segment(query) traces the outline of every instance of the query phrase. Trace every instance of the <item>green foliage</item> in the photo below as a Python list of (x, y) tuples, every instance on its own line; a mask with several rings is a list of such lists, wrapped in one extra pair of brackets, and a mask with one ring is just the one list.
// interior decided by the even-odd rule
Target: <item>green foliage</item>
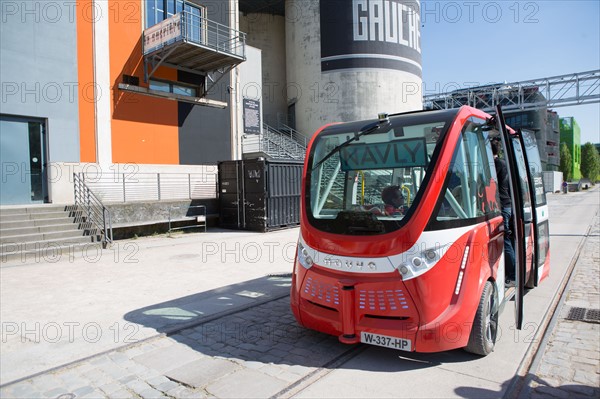
[(560, 165), (559, 169), (563, 174), (563, 179), (566, 181), (570, 181), (572, 177), (572, 157), (567, 145), (563, 142), (560, 147)]
[(580, 168), (583, 177), (589, 179), (593, 182), (596, 182), (600, 177), (600, 155), (596, 149), (592, 144), (589, 142), (582, 146), (581, 151), (581, 164)]

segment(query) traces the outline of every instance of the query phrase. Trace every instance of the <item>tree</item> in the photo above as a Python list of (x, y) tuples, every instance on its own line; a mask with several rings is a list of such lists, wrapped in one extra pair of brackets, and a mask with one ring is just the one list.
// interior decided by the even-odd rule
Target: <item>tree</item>
[(589, 142), (582, 146), (581, 151), (581, 165), (580, 169), (583, 177), (589, 179), (593, 182), (596, 182), (600, 176), (600, 155), (596, 149), (594, 145)]
[(567, 145), (563, 142), (560, 147), (560, 165), (559, 169), (563, 174), (563, 180), (570, 181), (572, 177), (572, 157)]

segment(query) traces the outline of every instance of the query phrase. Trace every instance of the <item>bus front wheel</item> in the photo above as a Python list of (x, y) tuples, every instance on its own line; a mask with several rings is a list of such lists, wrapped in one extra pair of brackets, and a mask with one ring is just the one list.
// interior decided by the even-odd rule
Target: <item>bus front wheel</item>
[(468, 344), (464, 349), (469, 352), (480, 355), (485, 356), (492, 352), (494, 348), (497, 334), (498, 320), (498, 307), (496, 301), (496, 297), (493, 284), (488, 280), (484, 287), (474, 320)]

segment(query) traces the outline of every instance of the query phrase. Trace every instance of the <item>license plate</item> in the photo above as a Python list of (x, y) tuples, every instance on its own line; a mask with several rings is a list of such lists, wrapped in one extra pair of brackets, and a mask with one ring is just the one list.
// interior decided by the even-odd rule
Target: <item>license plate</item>
[(407, 339), (376, 334), (365, 332), (361, 332), (361, 342), (372, 345), (390, 348), (398, 350), (411, 351), (411, 341)]

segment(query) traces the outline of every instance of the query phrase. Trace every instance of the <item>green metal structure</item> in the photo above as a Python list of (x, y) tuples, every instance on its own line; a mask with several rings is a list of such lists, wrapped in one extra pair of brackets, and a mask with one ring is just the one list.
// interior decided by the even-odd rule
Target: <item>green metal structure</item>
[(572, 157), (572, 177), (573, 181), (577, 181), (581, 179), (580, 165), (581, 163), (581, 135), (580, 128), (576, 121), (573, 117), (560, 118), (560, 141), (566, 143)]

